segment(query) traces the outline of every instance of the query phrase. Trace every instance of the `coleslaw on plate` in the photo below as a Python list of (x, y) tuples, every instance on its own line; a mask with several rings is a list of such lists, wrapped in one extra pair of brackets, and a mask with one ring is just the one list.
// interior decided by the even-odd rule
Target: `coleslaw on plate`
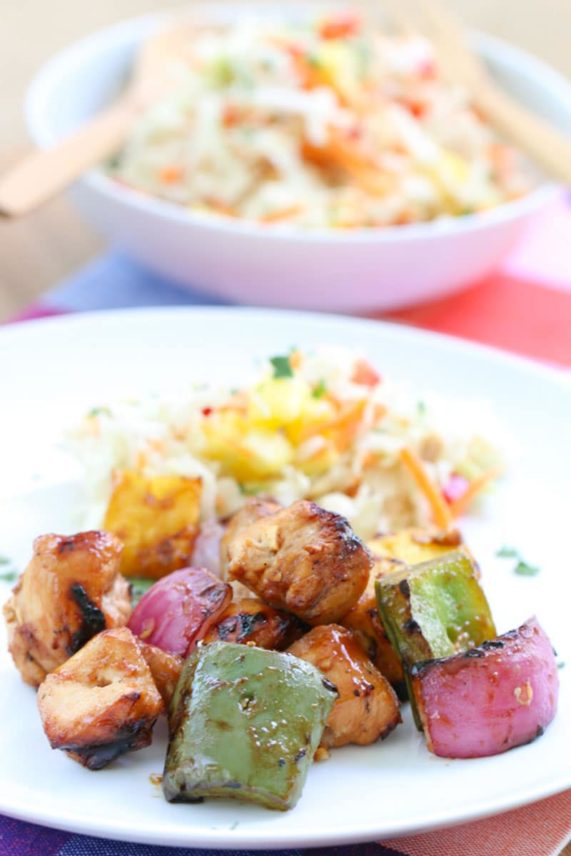
[(325, 345), (310, 352), (298, 351), (273, 357), (242, 389), (216, 389), (207, 384), (193, 387), (173, 401), (150, 396), (144, 400), (121, 401), (92, 409), (71, 437), (72, 448), (84, 467), (88, 512), (87, 527), (100, 527), (117, 477), (129, 469), (148, 475), (177, 475), (201, 478), (201, 520), (224, 519), (236, 512), (251, 495), (270, 495), (285, 505), (305, 497), (348, 518), (355, 531), (363, 538), (409, 526), (435, 526), (446, 530), (499, 475), (502, 463), (495, 442), (502, 432), (480, 401), (447, 401), (424, 391), (419, 395), (382, 376), (356, 351)]

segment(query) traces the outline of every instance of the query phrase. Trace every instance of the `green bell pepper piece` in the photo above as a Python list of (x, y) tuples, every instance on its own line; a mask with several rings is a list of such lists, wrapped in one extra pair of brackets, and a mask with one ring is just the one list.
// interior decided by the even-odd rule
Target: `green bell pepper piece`
[(233, 643), (216, 642), (199, 646), (187, 659), (173, 696), (169, 716), (170, 739), (163, 779), (163, 791), (168, 801), (196, 801), (206, 797), (229, 797), (259, 804), (273, 809), (286, 810), (294, 806), (299, 797), (330, 711), (337, 696), (336, 688), (311, 664), (292, 655)]
[(414, 702), (409, 673), (412, 666), (421, 661), (448, 657), (467, 650), (497, 636), (487, 599), (479, 583), (477, 566), (465, 553), (453, 552), (416, 565), (400, 569), (377, 580), (376, 593), (380, 616), (391, 643), (401, 658), (409, 695), (417, 727), (422, 728)]

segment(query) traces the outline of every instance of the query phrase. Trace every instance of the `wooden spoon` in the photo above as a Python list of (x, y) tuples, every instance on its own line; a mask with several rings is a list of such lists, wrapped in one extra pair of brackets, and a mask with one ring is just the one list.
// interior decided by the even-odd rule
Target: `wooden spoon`
[(166, 72), (173, 55), (182, 54), (189, 37), (190, 25), (178, 19), (175, 23), (171, 22), (143, 43), (136, 58), (130, 81), (115, 103), (50, 148), (30, 155), (0, 178), (0, 216), (14, 217), (26, 214), (62, 190), (88, 169), (117, 151), (125, 140), (137, 116), (155, 100), (159, 98), (168, 78)]

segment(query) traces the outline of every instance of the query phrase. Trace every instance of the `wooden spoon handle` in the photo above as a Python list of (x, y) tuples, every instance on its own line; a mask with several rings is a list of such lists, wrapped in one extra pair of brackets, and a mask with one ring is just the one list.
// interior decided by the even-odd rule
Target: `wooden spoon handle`
[(117, 150), (125, 138), (132, 124), (136, 108), (132, 100), (124, 98), (88, 122), (50, 149), (34, 152), (0, 179), (0, 216), (13, 217), (25, 214), (62, 190), (86, 170)]
[(571, 139), (536, 115), (528, 111), (508, 95), (494, 86), (483, 85), (474, 92), (476, 100), (483, 112), (495, 128), (539, 165), (549, 177), (571, 186)]

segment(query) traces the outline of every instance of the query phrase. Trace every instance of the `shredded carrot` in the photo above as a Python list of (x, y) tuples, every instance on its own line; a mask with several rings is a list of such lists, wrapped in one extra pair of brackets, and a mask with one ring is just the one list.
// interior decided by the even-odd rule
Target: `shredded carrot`
[(169, 165), (161, 168), (159, 175), (159, 180), (165, 184), (173, 184), (179, 181), (183, 178), (184, 172), (182, 167), (175, 165)]
[(289, 358), (290, 366), (294, 371), (299, 370), (302, 364), (303, 360), (303, 356), (300, 350), (295, 350), (290, 354)]
[(451, 528), (453, 520), (451, 511), (438, 487), (432, 481), (428, 475), (422, 462), (418, 456), (412, 449), (406, 447), (401, 450), (400, 455), (402, 462), (405, 466), (421, 491), (428, 501), (431, 508), (435, 524), (440, 528), (445, 531)]
[(472, 481), (470, 483), (465, 492), (449, 506), (453, 518), (457, 518), (466, 512), (469, 507), (480, 493), (494, 480), (499, 476), (501, 471), (497, 468), (490, 468)]
[(274, 223), (281, 222), (293, 218), (304, 210), (304, 206), (300, 204), (292, 204), (292, 205), (273, 211), (261, 216), (259, 219), (261, 223)]
[(238, 212), (234, 207), (217, 198), (210, 198), (205, 201), (206, 205), (216, 213), (229, 217), (234, 218), (238, 217)]
[(340, 168), (350, 175), (360, 188), (374, 195), (380, 195), (387, 192), (389, 185), (388, 176), (381, 171), (373, 158), (367, 155), (363, 150), (359, 142), (352, 139), (349, 135), (331, 131), (327, 143), (323, 146), (315, 146), (306, 141), (302, 144), (301, 155), (304, 160), (321, 168)]
[[(367, 400), (362, 400), (343, 403), (339, 405), (338, 413), (332, 418), (311, 424), (302, 428), (296, 441), (302, 442), (316, 435), (322, 435), (333, 442), (337, 451), (341, 453), (348, 448), (353, 441), (362, 423), (363, 415)], [(327, 397), (331, 402), (336, 400), (327, 393)]]

